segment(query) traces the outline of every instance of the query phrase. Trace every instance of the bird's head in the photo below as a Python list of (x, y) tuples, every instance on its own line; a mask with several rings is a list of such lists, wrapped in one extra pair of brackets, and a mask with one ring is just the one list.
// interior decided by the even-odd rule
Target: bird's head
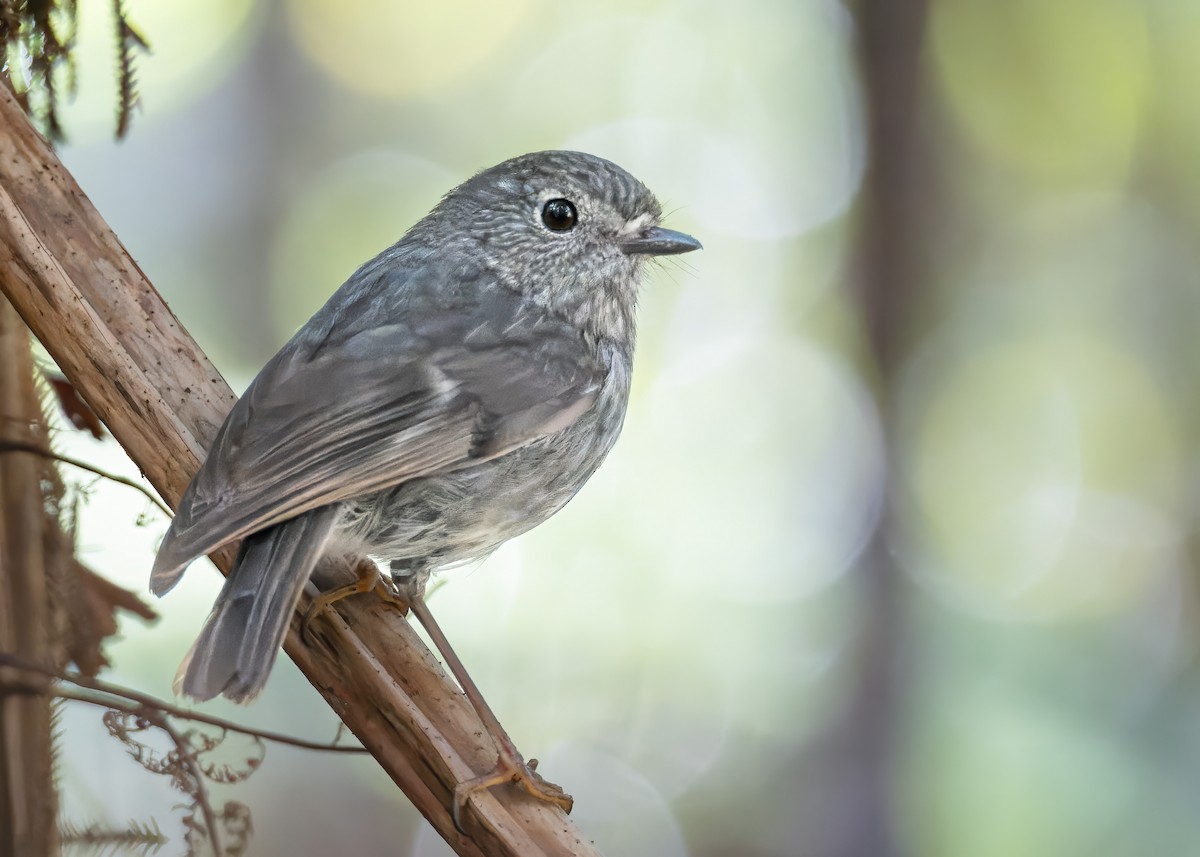
[(476, 260), (494, 272), (507, 287), (527, 295), (594, 334), (620, 341), (631, 341), (638, 285), (645, 262), (652, 257), (690, 252), (702, 246), (691, 236), (661, 227), (661, 205), (647, 187), (616, 164), (596, 156), (572, 151), (545, 151), (520, 156), (479, 173), (449, 193), (432, 215), (443, 227), (455, 223), (463, 244)]

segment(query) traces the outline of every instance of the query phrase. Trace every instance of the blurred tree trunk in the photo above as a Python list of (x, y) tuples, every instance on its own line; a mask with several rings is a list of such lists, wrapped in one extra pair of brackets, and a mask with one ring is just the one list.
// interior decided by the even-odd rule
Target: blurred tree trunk
[(920, 83), (928, 0), (862, 0), (856, 8), (869, 155), (862, 191), (858, 237), (853, 273), (869, 350), (876, 373), (877, 402), (885, 432), (889, 472), (881, 520), (859, 564), (862, 610), (854, 663), (858, 676), (847, 714), (826, 749), (833, 768), (843, 774), (836, 778), (836, 828), (824, 835), (830, 857), (893, 857), (904, 852), (898, 837), (895, 762), (904, 688), (905, 614), (903, 577), (893, 552), (896, 452), (893, 385), (905, 354), (912, 308), (919, 299), (929, 241), (925, 217), (933, 196), (922, 145)]
[[(46, 575), (46, 530), (49, 520), (46, 513), (43, 476), (47, 461), (25, 451), (0, 454), (0, 650), (12, 652), (34, 661), (51, 663), (51, 618)], [(50, 696), (11, 689), (15, 686), (34, 687), (47, 684), (46, 679), (25, 674), (0, 676), (0, 702), (0, 854), (18, 857), (43, 857), (58, 853), (56, 788), (54, 783)], [(0, 439), (45, 445), (28, 331), (9, 302), (0, 296)]]

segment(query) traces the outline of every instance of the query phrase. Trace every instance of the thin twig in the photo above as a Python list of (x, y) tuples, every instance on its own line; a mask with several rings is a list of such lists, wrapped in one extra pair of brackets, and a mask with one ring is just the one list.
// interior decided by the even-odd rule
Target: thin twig
[(33, 443), (5, 439), (0, 441), (0, 453), (11, 452), (28, 452), (90, 472), (105, 479), (133, 488), (144, 495), (168, 517), (172, 515), (170, 509), (147, 488), (136, 481), (104, 470), (81, 460), (59, 454)]
[(101, 705), (120, 702), (109, 706), (121, 710), (129, 703), (160, 711), (166, 715), (208, 725), (235, 733), (305, 749), (330, 752), (363, 754), (369, 752), (363, 747), (321, 743), (242, 725), (220, 718), (184, 709), (148, 695), (106, 682), (33, 662), (7, 652), (0, 652), (0, 665), (35, 672), (111, 698), (107, 699), (69, 692), (60, 688), (47, 691), (51, 695)]

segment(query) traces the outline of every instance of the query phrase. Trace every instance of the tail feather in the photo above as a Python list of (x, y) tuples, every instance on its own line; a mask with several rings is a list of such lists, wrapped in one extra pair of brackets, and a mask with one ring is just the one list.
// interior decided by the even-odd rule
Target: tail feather
[(175, 681), (175, 690), (201, 701), (222, 694), (236, 702), (248, 702), (262, 690), (284, 639), (293, 610), (332, 533), (340, 511), (336, 505), (316, 509), (247, 537), (198, 639), (182, 663)]

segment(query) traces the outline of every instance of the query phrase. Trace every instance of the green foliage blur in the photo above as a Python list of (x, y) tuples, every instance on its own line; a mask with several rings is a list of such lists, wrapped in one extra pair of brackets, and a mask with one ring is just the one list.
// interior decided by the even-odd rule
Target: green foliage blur
[[(1200, 507), (1200, 288), (1195, 237), (1200, 231), (1200, 5), (1179, 0), (930, 0), (918, 102), (928, 184), (919, 196), (924, 279), (898, 319), (905, 347), (882, 413), (852, 274), (867, 157), (854, 11), (830, 0), (415, 3), (385, 0), (129, 0), (126, 12), (154, 49), (138, 62), (142, 107), (126, 142), (112, 142), (111, 24), (104, 4), (80, 4), (79, 99), (63, 108), (67, 164), (186, 326), (238, 388), (359, 264), (394, 241), (456, 182), (511, 155), (543, 148), (580, 148), (618, 161), (661, 195), (670, 226), (697, 235), (707, 249), (659, 267), (644, 286), (634, 395), (622, 442), (592, 482), (560, 516), (474, 569), (451, 570), (431, 606), (502, 720), (545, 775), (576, 795), (578, 824), (610, 855), (873, 855), (854, 851), (861, 781), (883, 788), (892, 851), (917, 857), (1200, 854), (1200, 634), (1195, 533)], [(234, 791), (255, 812), (256, 854), (449, 854), (372, 762), (271, 747), (261, 771)], [(94, 711), (69, 712), (66, 815), (157, 820), (170, 833), (173, 795), (96, 733)], [(125, 625), (110, 677), (163, 696), (219, 585), (219, 576), (198, 565), (163, 604), (159, 626)], [(96, 486), (79, 533), (85, 561), (122, 584), (141, 589), (165, 521), (135, 528), (143, 503), (109, 486)], [(268, 728), (332, 738), (337, 720), (285, 658), (258, 704), (210, 710)], [(881, 717), (864, 717), (862, 638), (884, 626), (893, 697)], [(888, 491), (892, 510), (883, 539), (896, 585), (882, 607), (859, 572)], [(73, 437), (64, 452), (130, 470), (116, 446)], [(883, 745), (860, 769), (859, 749)]]

